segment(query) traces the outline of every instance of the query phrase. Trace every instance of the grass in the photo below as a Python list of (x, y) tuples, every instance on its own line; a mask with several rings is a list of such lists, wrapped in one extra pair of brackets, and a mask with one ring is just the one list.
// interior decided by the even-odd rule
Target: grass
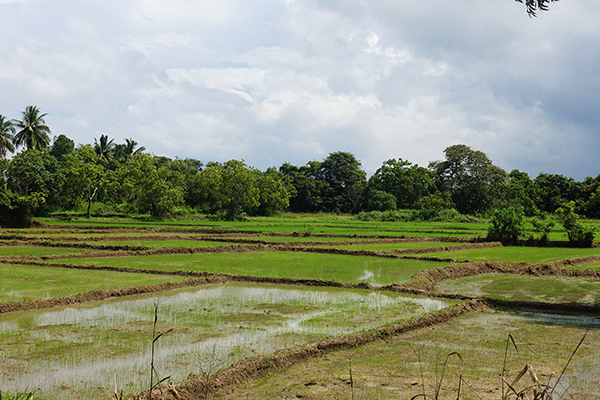
[(330, 280), (345, 282), (367, 281), (382, 285), (407, 281), (418, 271), (443, 265), (437, 262), (358, 256), (287, 252), (249, 252), (247, 253), (196, 254), (178, 254), (143, 256), (92, 258), (77, 259), (77, 264), (100, 265), (146, 269), (197, 271), (218, 273), (286, 278), (304, 278)]
[(134, 286), (155, 285), (165, 282), (176, 282), (183, 281), (182, 277), (127, 273), (108, 271), (92, 271), (61, 268), (20, 265), (0, 264), (0, 302), (32, 300), (42, 300), (59, 297), (67, 297), (77, 294), (95, 290), (104, 290)]
[(549, 277), (542, 277), (502, 274), (490, 274), (443, 281), (436, 289), (441, 292), (490, 297), (496, 299), (556, 303), (573, 303), (600, 304), (600, 281), (581, 278)]

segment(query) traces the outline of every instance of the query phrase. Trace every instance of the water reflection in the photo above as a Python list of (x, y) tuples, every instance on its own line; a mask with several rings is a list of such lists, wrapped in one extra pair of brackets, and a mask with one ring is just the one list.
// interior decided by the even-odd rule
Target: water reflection
[[(177, 292), (160, 298), (143, 297), (133, 300), (113, 301), (95, 306), (68, 307), (58, 311), (41, 311), (1, 316), (0, 323), (0, 335), (21, 335), (25, 341), (69, 343), (73, 348), (96, 344), (99, 351), (66, 354), (62, 357), (29, 357), (21, 355), (12, 356), (12, 349), (0, 347), (0, 387), (4, 391), (21, 391), (34, 388), (42, 383), (42, 391), (49, 397), (90, 398), (89, 391), (105, 386), (113, 388), (115, 376), (120, 389), (135, 392), (143, 390), (149, 375), (151, 333), (154, 304), (159, 300), (159, 319), (162, 325), (176, 328), (174, 333), (163, 337), (156, 343), (155, 362), (159, 373), (172, 376), (173, 381), (183, 380), (190, 372), (200, 373), (215, 365), (226, 367), (236, 360), (255, 354), (262, 354), (312, 341), (382, 325), (391, 320), (440, 309), (447, 305), (438, 300), (412, 298), (376, 292), (324, 289), (291, 289), (284, 287), (228, 284), (222, 286)], [(123, 332), (131, 334), (128, 355), (111, 354), (111, 349), (127, 338)], [(123, 333), (113, 338), (110, 333)], [(139, 328), (137, 333), (131, 326)]]

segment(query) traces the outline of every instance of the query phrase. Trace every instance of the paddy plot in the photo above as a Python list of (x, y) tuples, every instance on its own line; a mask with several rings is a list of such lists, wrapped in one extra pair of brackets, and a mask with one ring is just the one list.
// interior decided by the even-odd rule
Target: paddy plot
[(183, 380), (190, 372), (201, 373), (210, 368), (227, 367), (234, 361), (251, 355), (269, 353), (281, 349), (376, 327), (389, 323), (401, 321), (446, 307), (449, 303), (435, 300), (402, 296), (392, 293), (361, 290), (319, 289), (278, 285), (223, 284), (162, 293), (161, 297), (139, 296), (125, 300), (113, 300), (67, 308), (14, 313), (0, 315), (0, 388), (13, 392), (41, 386), (44, 396), (51, 398), (106, 398), (102, 386), (113, 388), (116, 375), (118, 387), (132, 393), (142, 391), (149, 378), (154, 309), (155, 303), (159, 306), (157, 332), (173, 329), (156, 343), (155, 366), (162, 376), (171, 376), (174, 381)]

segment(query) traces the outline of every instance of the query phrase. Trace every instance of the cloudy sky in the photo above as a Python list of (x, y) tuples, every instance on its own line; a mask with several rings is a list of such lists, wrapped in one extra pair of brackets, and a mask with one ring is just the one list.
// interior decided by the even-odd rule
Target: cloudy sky
[(65, 134), (77, 143), (91, 143), (105, 133), (119, 144), (132, 137), (153, 154), (222, 162), (235, 158), (262, 170), (288, 162), (300, 166), (339, 150), (354, 153), (370, 176), (386, 159), (401, 158), (423, 166), (443, 158), (443, 149), (456, 143), (485, 152), (498, 167), (527, 171), (533, 179), (540, 172), (563, 174), (579, 180), (600, 174), (600, 0), (566, 0), (551, 4), (550, 11), (529, 19), (523, 4), (510, 0), (17, 0), (0, 0), (0, 115), (17, 119), (28, 104), (39, 106), (54, 135)]

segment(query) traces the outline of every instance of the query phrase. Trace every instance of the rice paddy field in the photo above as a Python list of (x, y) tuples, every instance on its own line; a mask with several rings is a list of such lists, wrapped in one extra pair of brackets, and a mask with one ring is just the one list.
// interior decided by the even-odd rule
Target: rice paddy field
[(600, 246), (585, 249), (565, 247), (566, 235), (558, 229), (550, 234), (551, 247), (504, 246), (484, 240), (488, 223), (400, 222), (367, 222), (347, 216), (319, 215), (287, 215), (236, 222), (201, 220), (152, 221), (132, 218), (108, 219), (39, 219), (31, 229), (0, 229), (0, 388), (1, 398), (67, 399), (203, 399), (517, 399), (545, 395), (544, 399), (600, 399), (600, 314)]

